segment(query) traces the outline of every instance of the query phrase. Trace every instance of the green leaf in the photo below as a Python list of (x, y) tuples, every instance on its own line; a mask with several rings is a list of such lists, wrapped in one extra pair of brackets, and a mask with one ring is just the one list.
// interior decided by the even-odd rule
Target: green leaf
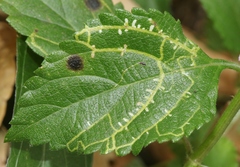
[(124, 9), (124, 7), (122, 3), (120, 2), (116, 4), (115, 4), (114, 8), (117, 9)]
[(49, 150), (49, 146), (46, 144), (39, 146), (34, 147), (30, 146), (28, 142), (21, 142), (20, 144), (18, 143), (12, 143), (11, 148), (11, 152), (12, 152), (7, 165), (9, 167), (35, 167), (39, 166), (50, 167), (77, 167), (81, 166), (88, 167), (92, 167), (92, 155), (80, 155), (75, 153), (71, 153), (67, 150), (51, 151)]
[(240, 49), (239, 45), (240, 41), (239, 35), (240, 37), (240, 30), (239, 32), (240, 26), (240, 22), (239, 18), (240, 12), (239, 8), (240, 6), (240, 1), (238, 0), (231, 0), (227, 1), (221, 0), (211, 0), (213, 1), (205, 0), (201, 0), (202, 4), (208, 15), (211, 20), (213, 21), (215, 30), (219, 33), (223, 40), (224, 45), (231, 51), (236, 53), (240, 53)]
[[(237, 156), (237, 152), (235, 147), (233, 143), (229, 139), (225, 138), (221, 138), (206, 157), (203, 162), (203, 164), (208, 166), (211, 167), (226, 167), (224, 166), (233, 167), (238, 167)], [(217, 156), (217, 161), (216, 159)]]
[(14, 110), (15, 114), (18, 110), (17, 100), (25, 93), (26, 89), (25, 90), (24, 84), (26, 81), (27, 80), (35, 75), (33, 71), (34, 71), (40, 66), (43, 59), (35, 54), (27, 45), (25, 42), (26, 38), (27, 37), (19, 36), (17, 39), (17, 55), (18, 53), (17, 60), (17, 69), (16, 88), (16, 92), (15, 99)]
[(214, 25), (213, 20), (210, 20), (209, 17), (206, 21), (203, 32), (203, 38), (206, 38), (205, 44), (211, 49), (219, 52), (225, 52), (229, 51), (223, 42), (223, 40), (219, 33), (214, 27)]
[[(17, 103), (20, 96), (27, 90), (24, 87), (23, 83), (34, 75), (33, 71), (37, 69), (41, 63), (42, 62), (42, 58), (38, 57), (29, 47), (28, 48), (25, 42), (26, 38), (22, 36), (21, 36), (17, 38), (17, 54), (18, 52), (17, 61), (17, 68), (16, 89), (15, 99), (14, 110), (14, 115), (18, 111), (18, 107)], [(8, 167), (17, 166), (27, 166), (25, 160), (27, 159), (31, 159), (29, 155), (24, 154), (24, 158), (20, 158), (19, 155), (23, 152), (22, 147), (22, 145), (25, 145), (25, 148), (30, 148), (29, 144), (26, 144), (29, 142), (22, 142), (18, 143), (11, 143), (11, 150), (7, 165)], [(35, 167), (36, 165), (31, 164)]]
[(211, 119), (215, 113), (218, 80), (220, 72), (227, 66), (225, 61), (211, 59), (197, 46), (185, 38), (182, 32), (180, 23), (175, 21), (168, 13), (163, 14), (155, 10), (146, 11), (139, 9), (133, 9), (132, 14), (123, 10), (117, 10), (115, 15), (107, 13), (101, 14), (99, 21), (93, 20), (86, 28), (75, 34), (75, 40), (67, 41), (60, 43), (60, 47), (65, 52), (56, 52), (51, 55), (47, 56), (41, 67), (36, 72), (37, 76), (30, 79), (26, 84), (28, 91), (20, 99), (20, 109), (11, 122), (12, 126), (6, 137), (6, 141), (13, 141), (30, 140), (31, 144), (35, 145), (49, 142), (52, 149), (67, 148), (71, 151), (79, 151), (88, 154), (98, 150), (102, 153), (107, 153), (115, 150), (118, 155), (125, 155), (131, 151), (136, 155), (145, 146), (154, 141), (163, 142), (169, 140), (177, 141), (184, 136), (190, 135), (195, 128), (199, 128)]
[[(92, 155), (80, 155), (74, 154), (69, 153), (66, 149), (57, 151), (50, 151), (47, 144), (41, 145), (42, 146), (32, 147), (28, 142), (24, 142), (16, 143), (12, 142), (11, 145), (11, 150), (7, 165), (9, 167), (24, 167), (43, 166), (52, 167), (57, 166), (55, 167), (62, 166), (69, 166), (74, 167), (80, 164), (87, 167), (91, 167)], [(18, 111), (18, 107), (17, 103), (19, 98), (26, 90), (24, 87), (23, 83), (28, 79), (34, 75), (33, 71), (39, 67), (41, 62), (42, 62), (42, 58), (38, 56), (29, 48), (25, 42), (25, 37), (20, 36), (17, 41), (18, 56), (17, 57), (17, 63), (18, 71), (17, 69), (16, 90), (16, 94), (14, 110), (15, 115)]]
[(23, 0), (10, 0), (12, 1), (3, 0), (0, 4), (2, 9), (9, 15), (8, 20), (13, 27), (20, 33), (28, 37), (27, 42), (30, 47), (38, 54), (44, 57), (49, 54), (55, 51), (59, 50), (58, 44), (62, 41), (72, 38), (72, 34), (76, 31), (78, 31), (84, 28), (85, 23), (90, 19), (96, 18), (100, 12), (113, 12), (113, 5), (111, 0), (94, 0), (96, 1), (88, 0), (73, 0), (69, 1), (55, 0), (35, 0), (30, 3), (27, 3)]
[(149, 1), (143, 0), (133, 0), (136, 2), (144, 9), (147, 10), (150, 8), (153, 8), (161, 11), (162, 12), (166, 12), (164, 11), (171, 12), (171, 6), (172, 0), (160, 0), (162, 1), (156, 0), (147, 0)]

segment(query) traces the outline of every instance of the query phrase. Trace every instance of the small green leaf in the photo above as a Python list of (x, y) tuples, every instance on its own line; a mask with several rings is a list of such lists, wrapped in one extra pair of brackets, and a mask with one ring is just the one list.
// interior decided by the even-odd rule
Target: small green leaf
[(240, 37), (240, 18), (239, 20), (240, 12), (239, 8), (240, 6), (240, 1), (238, 0), (230, 0), (226, 1), (222, 0), (210, 0), (212, 1), (206, 0), (201, 0), (202, 4), (208, 15), (211, 20), (213, 21), (215, 30), (219, 33), (223, 40), (224, 45), (231, 51), (236, 53), (240, 53), (240, 49), (239, 45), (240, 41), (239, 35)]
[[(60, 48), (65, 52), (56, 52), (46, 57), (41, 67), (36, 72), (37, 76), (30, 79), (26, 84), (28, 91), (20, 99), (20, 111), (16, 114), (11, 122), (12, 126), (6, 137), (6, 141), (30, 140), (31, 144), (35, 145), (49, 142), (52, 149), (67, 148), (71, 151), (80, 151), (88, 154), (98, 150), (102, 153), (107, 153), (115, 150), (118, 155), (125, 155), (131, 151), (135, 154), (139, 153), (143, 147), (154, 141), (163, 142), (169, 140), (177, 141), (184, 136), (190, 135), (195, 128), (199, 128), (211, 119), (215, 113), (218, 80), (220, 72), (226, 67), (225, 61), (211, 59), (197, 46), (185, 38), (182, 33), (180, 23), (175, 21), (168, 13), (163, 14), (155, 10), (146, 11), (139, 9), (133, 9), (132, 13), (122, 10), (117, 10), (115, 15), (106, 13), (99, 16), (100, 20), (95, 20), (83, 29), (75, 34), (75, 40), (67, 41), (60, 43)], [(83, 66), (80, 70), (69, 69), (69, 59), (74, 55), (81, 59)]]
[(38, 54), (44, 57), (49, 54), (55, 51), (59, 50), (58, 44), (62, 41), (69, 39), (72, 39), (72, 34), (76, 31), (78, 31), (84, 28), (85, 23), (90, 19), (96, 18), (100, 12), (113, 12), (113, 5), (111, 0), (73, 0), (69, 1), (53, 0), (35, 0), (30, 3), (27, 3), (23, 0), (10, 0), (12, 1), (3, 0), (0, 4), (2, 9), (9, 15), (8, 20), (13, 27), (21, 34), (28, 36), (27, 42), (30, 47)]

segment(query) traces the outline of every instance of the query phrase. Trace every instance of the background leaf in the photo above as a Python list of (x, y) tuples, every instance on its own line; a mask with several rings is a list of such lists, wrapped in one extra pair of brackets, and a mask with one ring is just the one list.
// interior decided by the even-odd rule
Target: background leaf
[[(209, 121), (215, 113), (218, 78), (220, 73), (226, 66), (222, 60), (215, 60), (208, 57), (195, 45), (183, 36), (179, 22), (175, 21), (169, 14), (163, 14), (154, 10), (146, 11), (139, 9), (133, 9), (132, 14), (123, 10), (117, 10), (116, 15), (108, 14), (100, 14), (100, 22), (95, 20), (84, 29), (75, 35), (76, 40), (66, 41), (59, 45), (66, 52), (58, 52), (46, 57), (41, 68), (37, 69), (37, 76), (30, 79), (26, 84), (28, 91), (20, 99), (20, 110), (11, 122), (12, 126), (6, 138), (7, 141), (17, 141), (27, 139), (34, 145), (49, 142), (53, 149), (67, 148), (71, 151), (78, 150), (87, 154), (100, 150), (103, 154), (115, 150), (118, 155), (123, 155), (132, 151), (135, 155), (145, 146), (156, 140), (160, 142), (170, 140), (177, 141), (184, 135), (188, 136), (196, 128), (200, 128), (204, 123)], [(72, 70), (68, 64), (71, 54), (77, 54), (82, 70)]]
[(35, 147), (30, 146), (28, 142), (23, 142), (19, 143), (13, 143), (11, 147), (11, 155), (8, 161), (7, 167), (11, 167), (15, 166), (20, 167), (33, 167), (37, 166), (54, 167), (60, 167), (58, 166), (65, 167), (77, 167), (81, 166), (88, 167), (92, 167), (92, 155), (80, 155), (75, 153), (71, 153), (67, 150), (49, 151), (49, 148), (47, 144), (46, 144), (39, 146), (33, 146)]
[[(230, 140), (226, 138), (221, 138), (213, 148), (210, 152), (205, 158), (203, 162), (203, 164), (208, 166), (211, 167), (226, 167), (224, 166), (233, 167), (238, 167), (237, 156), (237, 152), (235, 147), (231, 140)], [(218, 157), (218, 160), (216, 160), (216, 157)]]
[(240, 44), (240, 39), (238, 38), (240, 35), (240, 30), (239, 32), (240, 26), (240, 22), (239, 18), (240, 12), (239, 8), (240, 6), (240, 1), (238, 0), (228, 0), (230, 1), (216, 0), (211, 1), (205, 0), (201, 0), (203, 6), (207, 13), (209, 17), (213, 22), (215, 30), (217, 31), (222, 38), (224, 44), (228, 49), (229, 50), (234, 53), (239, 53), (240, 51), (239, 42)]
[(71, 39), (74, 32), (82, 29), (87, 21), (87, 20), (92, 19), (97, 17), (100, 12), (113, 12), (113, 5), (111, 0), (92, 1), (90, 0), (71, 0), (71, 2), (67, 1), (57, 0), (37, 0), (27, 3), (23, 0), (14, 0), (10, 1), (1, 1), (1, 9), (9, 15), (8, 20), (13, 27), (20, 33), (28, 37), (27, 42), (30, 47), (38, 54), (44, 57), (49, 54), (55, 51), (59, 50), (58, 43), (67, 39)]
[(171, 6), (172, 0), (160, 0), (162, 1), (156, 0), (147, 0), (149, 1), (143, 0), (133, 0), (136, 2), (144, 9), (147, 10), (150, 8), (157, 9), (161, 11), (162, 12), (166, 12), (164, 11), (171, 12)]

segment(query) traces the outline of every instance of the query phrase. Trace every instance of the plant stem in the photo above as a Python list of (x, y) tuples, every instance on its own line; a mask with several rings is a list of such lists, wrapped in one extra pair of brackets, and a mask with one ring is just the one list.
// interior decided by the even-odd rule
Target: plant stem
[(218, 121), (215, 127), (208, 137), (206, 139), (199, 147), (194, 153), (189, 156), (187, 161), (184, 166), (185, 167), (196, 167), (200, 166), (201, 163), (204, 158), (221, 137), (226, 129), (229, 125), (236, 114), (240, 109), (240, 90), (233, 99)]

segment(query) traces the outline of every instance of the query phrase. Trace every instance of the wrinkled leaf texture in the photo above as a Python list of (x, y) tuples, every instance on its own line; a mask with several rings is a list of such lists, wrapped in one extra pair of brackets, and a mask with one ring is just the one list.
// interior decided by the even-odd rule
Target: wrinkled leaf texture
[[(26, 3), (25, 1), (17, 0), (12, 0), (10, 1), (1, 1), (0, 4), (2, 9), (9, 14), (8, 21), (19, 33), (28, 36), (27, 42), (35, 52), (44, 57), (53, 51), (59, 50), (58, 43), (67, 39), (71, 39), (74, 32), (83, 28), (86, 21), (97, 16), (100, 11), (111, 12), (113, 11), (113, 3), (109, 0), (102, 1), (99, 9), (92, 10), (87, 8), (84, 3), (84, 1), (70, 0), (72, 1), (51, 1), (37, 0)], [(11, 150), (7, 165), (8, 167), (17, 166), (31, 167), (34, 166), (79, 166), (79, 164), (86, 166), (91, 166), (92, 160), (92, 155), (86, 155), (82, 156), (75, 153), (71, 153), (65, 149), (57, 151), (50, 151), (48, 148), (48, 144), (44, 144), (40, 146), (34, 147), (26, 141), (18, 143), (11, 143)], [(18, 46), (18, 52), (17, 61), (18, 65), (16, 85), (16, 95), (15, 102), (18, 102), (18, 99), (26, 90), (23, 85), (26, 79), (33, 76), (33, 71), (41, 64), (41, 59), (29, 49), (25, 43), (25, 39), (20, 36), (17, 44)], [(18, 111), (18, 106), (15, 104), (14, 114)], [(75, 14), (76, 18), (69, 17), (73, 14)], [(77, 11), (72, 9), (77, 8)], [(59, 33), (62, 35), (55, 35)]]
[[(204, 123), (209, 121), (215, 113), (218, 80), (220, 72), (225, 68), (221, 60), (215, 60), (208, 57), (200, 48), (184, 37), (179, 22), (174, 20), (167, 12), (163, 14), (155, 10), (146, 11), (135, 8), (132, 13), (122, 10), (116, 10), (115, 15), (107, 13), (100, 14), (99, 18), (92, 21), (82, 30), (75, 33), (75, 40), (64, 41), (59, 45), (62, 50), (47, 56), (41, 67), (35, 72), (38, 76), (30, 78), (25, 86), (29, 89), (20, 99), (20, 109), (11, 122), (12, 127), (6, 137), (6, 141), (13, 141), (30, 140), (31, 144), (36, 145), (49, 142), (52, 149), (67, 148), (71, 151), (79, 151), (88, 154), (98, 150), (102, 153), (107, 153), (114, 150), (119, 155), (125, 155), (131, 151), (135, 154), (139, 153), (143, 147), (154, 141), (162, 142), (170, 140), (177, 141), (182, 137), (190, 135), (195, 128), (200, 128)], [(69, 68), (67, 62), (72, 53), (80, 56), (84, 67), (79, 71), (74, 71)]]

